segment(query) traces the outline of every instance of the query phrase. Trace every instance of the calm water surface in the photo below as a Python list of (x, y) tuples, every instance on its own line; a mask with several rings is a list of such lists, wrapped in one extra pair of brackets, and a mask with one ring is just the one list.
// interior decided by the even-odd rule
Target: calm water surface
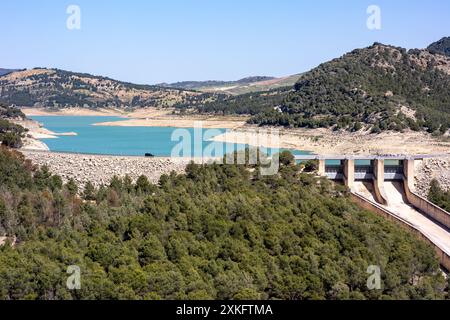
[[(42, 139), (43, 142), (47, 144), (51, 151), (97, 154), (114, 155), (119, 155), (142, 156), (146, 153), (150, 153), (156, 156), (170, 156), (174, 147), (180, 144), (180, 141), (189, 141), (178, 139), (172, 142), (172, 134), (179, 128), (171, 127), (113, 127), (93, 126), (93, 124), (103, 122), (120, 121), (124, 118), (106, 116), (34, 116), (33, 119), (43, 124), (45, 128), (57, 133), (75, 132), (78, 136), (60, 136), (56, 139)], [(219, 142), (201, 141), (194, 143), (194, 128), (187, 128), (184, 132), (189, 133), (192, 138), (190, 142), (192, 155), (196, 152), (201, 155), (201, 150), (208, 147), (214, 149), (212, 156), (222, 156), (229, 150), (242, 150), (247, 146), (240, 144), (235, 146)], [(225, 132), (225, 129), (215, 129), (215, 131), (207, 131), (213, 136)], [(297, 151), (292, 150), (294, 154), (308, 154), (307, 152)], [(279, 150), (274, 149), (267, 152), (269, 153), (279, 152)]]

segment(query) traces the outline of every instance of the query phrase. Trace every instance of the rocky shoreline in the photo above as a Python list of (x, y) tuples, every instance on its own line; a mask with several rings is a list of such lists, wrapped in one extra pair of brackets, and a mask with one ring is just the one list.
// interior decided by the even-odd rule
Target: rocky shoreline
[(13, 120), (12, 122), (23, 127), (28, 130), (28, 131), (22, 139), (23, 145), (21, 150), (49, 151), (50, 151), (49, 147), (40, 139), (56, 139), (60, 136), (75, 136), (78, 134), (74, 132), (60, 133), (56, 133), (47, 129), (40, 123), (34, 120), (28, 119)]
[(96, 186), (104, 185), (108, 184), (114, 175), (123, 177), (127, 175), (135, 181), (139, 176), (144, 175), (153, 183), (157, 183), (163, 174), (169, 174), (173, 171), (179, 173), (183, 173), (190, 159), (152, 158), (125, 156), (92, 155), (80, 154), (60, 153), (40, 151), (22, 150), (21, 152), (30, 160), (35, 164), (41, 166), (46, 166), (50, 169), (52, 173), (60, 175), (65, 183), (72, 178), (81, 188), (88, 180)]

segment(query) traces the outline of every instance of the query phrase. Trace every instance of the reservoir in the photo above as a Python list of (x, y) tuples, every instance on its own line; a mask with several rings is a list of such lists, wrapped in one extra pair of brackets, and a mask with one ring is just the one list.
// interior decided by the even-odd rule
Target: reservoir
[[(180, 144), (180, 138), (173, 140), (173, 135), (176, 130), (186, 133), (194, 137), (195, 128), (157, 127), (131, 127), (109, 126), (94, 126), (95, 123), (120, 121), (124, 118), (109, 116), (33, 116), (32, 119), (38, 121), (47, 129), (56, 133), (75, 132), (77, 136), (60, 136), (50, 139), (41, 139), (47, 145), (51, 151), (91, 154), (135, 156), (143, 156), (147, 153), (160, 157), (169, 157), (176, 146)], [(242, 150), (249, 146), (242, 144), (231, 144), (209, 141), (211, 137), (225, 132), (227, 129), (203, 129), (207, 139), (201, 139), (200, 143), (196, 143), (192, 138), (190, 142), (192, 155), (208, 148), (214, 150), (212, 156), (218, 157), (222, 156), (230, 150)], [(290, 150), (294, 155), (304, 155), (309, 153), (304, 151)], [(266, 151), (269, 155), (281, 151), (274, 148)]]

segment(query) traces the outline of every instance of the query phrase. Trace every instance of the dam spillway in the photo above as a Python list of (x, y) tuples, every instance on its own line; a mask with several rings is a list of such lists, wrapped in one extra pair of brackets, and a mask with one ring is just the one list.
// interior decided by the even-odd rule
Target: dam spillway
[(414, 186), (415, 169), (415, 162), (427, 158), (446, 157), (450, 155), (420, 155), (416, 156), (369, 156), (363, 157), (347, 156), (297, 156), (296, 160), (302, 161), (309, 160), (319, 160), (319, 174), (335, 181), (342, 181), (349, 189), (352, 195), (352, 199), (362, 207), (385, 217), (408, 229), (432, 245), (440, 259), (440, 263), (446, 270), (450, 271), (450, 213), (435, 205), (426, 199), (416, 194)]

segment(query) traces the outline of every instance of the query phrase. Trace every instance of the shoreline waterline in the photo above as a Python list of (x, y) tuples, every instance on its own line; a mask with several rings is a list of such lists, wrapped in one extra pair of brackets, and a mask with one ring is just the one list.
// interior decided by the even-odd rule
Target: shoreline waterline
[(223, 116), (211, 115), (189, 114), (177, 114), (175, 108), (162, 108), (150, 107), (127, 111), (116, 109), (108, 109), (104, 108), (94, 109), (90, 109), (76, 107), (54, 110), (43, 108), (20, 108), (25, 115), (29, 117), (62, 117), (66, 116), (75, 117), (110, 117), (121, 118), (114, 122), (102, 121), (92, 124), (96, 126), (111, 126), (134, 127), (166, 127), (189, 128), (194, 127), (196, 122), (202, 122), (203, 128), (215, 128), (234, 129), (245, 126), (248, 116)]
[(69, 116), (35, 116), (31, 118), (44, 126), (43, 131), (55, 133), (52, 137), (43, 136), (40, 140), (48, 146), (50, 151), (77, 154), (110, 155), (121, 156), (143, 156), (147, 155), (163, 158), (167, 157), (210, 158), (219, 158), (227, 154), (247, 148), (262, 148), (268, 155), (287, 149), (299, 155), (310, 154), (310, 152), (287, 148), (279, 148), (278, 144), (270, 144), (271, 139), (258, 139), (253, 137), (247, 141), (219, 141), (215, 138), (231, 130), (224, 128), (213, 128), (203, 127), (203, 123), (194, 123), (200, 127), (177, 127), (175, 123), (164, 127), (124, 127), (118, 126), (104, 127), (95, 125), (99, 121), (120, 122), (121, 118), (115, 117), (79, 116), (75, 117)]
[[(426, 133), (407, 130), (403, 132), (383, 132), (379, 134), (370, 134), (364, 131), (356, 132), (333, 131), (325, 128), (310, 129), (300, 128), (273, 128), (279, 131), (280, 148), (292, 150), (304, 150), (308, 153), (321, 154), (344, 154), (348, 155), (381, 154), (441, 154), (450, 152), (450, 138), (436, 138)], [(168, 115), (168, 110), (143, 109), (135, 112), (134, 116), (144, 117), (150, 112), (156, 116), (148, 119), (138, 118), (124, 119), (123, 115), (110, 117), (115, 121), (92, 121), (92, 127), (101, 129), (102, 128), (117, 130), (136, 130), (142, 132), (151, 128), (164, 128), (168, 130), (175, 127), (189, 129), (195, 121), (199, 121), (198, 117)], [(255, 132), (268, 129), (249, 125), (227, 130), (226, 138), (224, 133), (213, 136), (212, 141), (226, 143), (245, 143)], [(83, 116), (65, 116), (74, 119), (84, 117)], [(176, 126), (181, 123), (174, 120), (185, 121), (184, 125)], [(62, 117), (54, 114), (48, 118)], [(101, 154), (110, 154), (113, 152), (97, 152)], [(206, 125), (202, 122), (203, 129), (209, 129)], [(145, 126), (136, 126), (145, 121)], [(69, 150), (83, 153), (85, 151)], [(55, 150), (49, 142), (51, 150)], [(118, 152), (117, 156), (125, 153)], [(264, 147), (271, 147), (267, 143)], [(67, 132), (72, 130), (65, 128)], [(108, 123), (107, 127), (102, 125)], [(216, 122), (212, 121), (216, 127)]]

